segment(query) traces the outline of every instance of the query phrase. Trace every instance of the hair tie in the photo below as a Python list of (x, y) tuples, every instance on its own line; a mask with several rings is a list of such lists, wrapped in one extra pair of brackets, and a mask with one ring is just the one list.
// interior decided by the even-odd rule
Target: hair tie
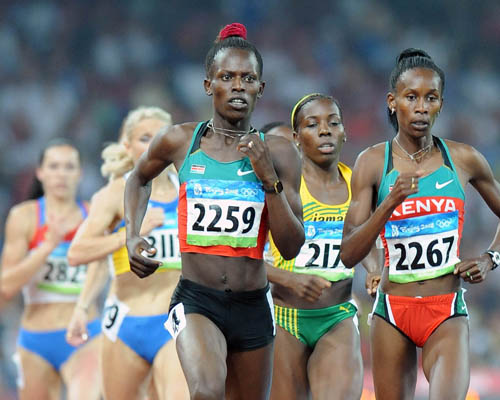
[(296, 103), (292, 110), (291, 117), (291, 123), (292, 131), (295, 131), (294, 121), (296, 112), (302, 103), (310, 97), (319, 95), (319, 93), (312, 93), (304, 96)]
[(237, 23), (233, 23), (226, 25), (219, 33), (218, 38), (217, 36), (218, 41), (221, 41), (229, 37), (234, 36), (240, 37), (246, 40), (247, 38), (247, 32), (246, 28), (243, 24)]

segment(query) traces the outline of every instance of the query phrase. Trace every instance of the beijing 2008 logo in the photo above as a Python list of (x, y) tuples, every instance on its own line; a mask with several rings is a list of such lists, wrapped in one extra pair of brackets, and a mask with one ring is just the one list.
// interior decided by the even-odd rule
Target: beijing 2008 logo
[(193, 191), (194, 189), (194, 194), (197, 195), (201, 195), (203, 191), (201, 184), (197, 183), (194, 186)]
[(399, 235), (399, 229), (397, 225), (392, 225), (391, 228), (392, 237), (398, 237)]
[(314, 226), (312, 225), (308, 225), (307, 229), (307, 233), (306, 234), (308, 238), (314, 237), (316, 233), (316, 230)]
[(439, 219), (436, 221), (436, 225), (440, 228), (446, 228), (450, 226), (453, 222), (453, 219), (451, 218), (446, 218), (442, 219)]
[(246, 197), (255, 196), (258, 194), (257, 189), (247, 188), (241, 188), (240, 191), (241, 195)]

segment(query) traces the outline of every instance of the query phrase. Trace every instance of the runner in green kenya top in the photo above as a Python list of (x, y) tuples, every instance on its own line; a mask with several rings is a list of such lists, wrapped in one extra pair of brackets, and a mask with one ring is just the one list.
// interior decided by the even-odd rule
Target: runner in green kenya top
[(263, 138), (251, 128), (250, 119), (256, 101), (263, 94), (262, 59), (257, 49), (246, 40), (246, 29), (241, 24), (231, 24), (223, 29), (206, 58), (205, 92), (213, 98), (214, 113), (210, 122), (176, 125), (157, 135), (127, 180), (125, 196), (125, 211), (127, 227), (127, 246), (132, 270), (141, 277), (150, 275), (159, 264), (141, 255), (142, 249), (152, 253), (152, 247), (138, 235), (150, 191), (149, 182), (172, 162), (179, 172), (179, 236), (182, 264), (182, 277), (173, 295), (166, 327), (176, 339), (176, 346), (192, 398), (217, 399), (227, 398), (250, 399), (267, 399), (270, 391), (273, 356), (274, 323), (272, 301), (262, 255), (268, 228), (272, 233), (276, 244), (286, 259), (295, 257), (304, 241), (301, 204), (299, 195), (300, 175), (300, 158), (296, 149), (288, 140), (274, 136)]
[(389, 117), (398, 134), (390, 141), (373, 146), (361, 153), (354, 168), (352, 184), (353, 196), (344, 226), (344, 235), (341, 247), (341, 258), (346, 265), (353, 265), (365, 256), (380, 234), (385, 250), (385, 266), (373, 313), (371, 336), (374, 380), (377, 399), (413, 399), (417, 373), (417, 347), (422, 347), (422, 363), (424, 372), (430, 384), (430, 399), (462, 399), (466, 397), (470, 376), (468, 352), (469, 332), (467, 315), (460, 278), (471, 283), (483, 282), (489, 270), (499, 265), (500, 235), (497, 234), (485, 253), (474, 259), (460, 261), (459, 248), (464, 216), (464, 187), (470, 182), (496, 215), (500, 217), (500, 187), (484, 157), (471, 146), (433, 136), (431, 130), (443, 104), (444, 74), (423, 50), (407, 49), (401, 53), (390, 79), (391, 88), (387, 98)]

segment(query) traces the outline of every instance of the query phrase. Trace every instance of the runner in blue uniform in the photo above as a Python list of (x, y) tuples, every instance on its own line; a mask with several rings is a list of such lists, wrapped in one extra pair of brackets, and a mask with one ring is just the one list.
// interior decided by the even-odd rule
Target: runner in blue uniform
[(43, 150), (36, 173), (38, 181), (31, 199), (13, 207), (9, 214), (6, 225), (6, 237), (2, 255), (1, 291), (4, 296), (10, 298), (22, 291), (24, 306), (15, 359), (18, 369), (17, 381), (20, 399), (59, 399), (61, 394), (61, 382), (65, 384), (68, 400), (99, 399), (98, 354), (98, 341), (96, 337), (101, 330), (95, 307), (90, 308), (86, 335), (87, 343), (78, 347), (74, 347), (65, 342), (66, 329), (84, 282), (87, 270), (85, 263), (70, 265), (67, 254), (70, 243), (78, 227), (87, 215), (87, 204), (76, 200), (77, 189), (81, 176), (80, 155), (76, 148), (64, 139), (53, 139)]

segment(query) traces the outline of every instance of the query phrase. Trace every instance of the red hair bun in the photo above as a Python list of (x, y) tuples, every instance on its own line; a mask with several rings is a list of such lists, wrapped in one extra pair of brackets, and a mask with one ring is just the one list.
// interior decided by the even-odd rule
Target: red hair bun
[(217, 41), (221, 41), (229, 37), (234, 36), (240, 37), (246, 40), (247, 38), (247, 32), (246, 28), (243, 24), (237, 23), (231, 23), (233, 24), (226, 25), (219, 33), (218, 38), (217, 36)]

